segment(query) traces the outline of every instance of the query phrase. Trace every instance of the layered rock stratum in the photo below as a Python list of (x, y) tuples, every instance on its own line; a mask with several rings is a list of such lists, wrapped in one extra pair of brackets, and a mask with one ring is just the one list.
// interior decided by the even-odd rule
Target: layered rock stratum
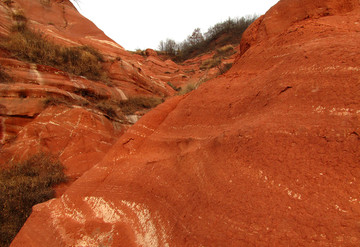
[[(117, 111), (112, 115), (106, 114), (106, 103), (116, 102), (136, 96), (158, 97), (165, 98), (175, 94), (175, 90), (168, 85), (170, 81), (179, 86), (186, 82), (195, 81), (208, 75), (198, 69), (201, 63), (201, 59), (185, 66), (176, 64), (169, 60), (164, 61), (158, 57), (154, 51), (149, 51), (146, 56), (141, 56), (128, 52), (109, 38), (91, 22), (79, 14), (75, 7), (69, 1), (41, 0), (17, 0), (15, 1), (1, 1), (0, 6), (0, 41), (4, 43), (13, 33), (12, 28), (26, 18), (26, 24), (29, 29), (42, 34), (45, 39), (57, 45), (68, 47), (89, 46), (100, 52), (104, 58), (104, 67), (108, 77), (106, 82), (89, 79), (83, 76), (78, 76), (54, 67), (21, 60), (2, 46), (0, 46), (0, 69), (11, 76), (11, 82), (0, 82), (0, 165), (5, 163), (21, 161), (38, 152), (49, 152), (57, 156), (67, 169), (66, 173), (73, 180), (78, 178), (87, 170), (101, 160), (117, 139), (139, 116), (131, 116), (130, 122), (116, 116)], [(105, 111), (100, 111), (96, 104), (100, 105)]]
[[(144, 116), (121, 136), (101, 160), (72, 184), (61, 197), (35, 206), (32, 214), (10, 246), (360, 246), (360, 120), (360, 69), (359, 65), (360, 15), (360, 3), (356, 0), (281, 0), (246, 31), (242, 40), (240, 54), (231, 70), (225, 74), (203, 84), (196, 90), (184, 96), (173, 97)], [(79, 163), (79, 159), (73, 161), (74, 166)]]

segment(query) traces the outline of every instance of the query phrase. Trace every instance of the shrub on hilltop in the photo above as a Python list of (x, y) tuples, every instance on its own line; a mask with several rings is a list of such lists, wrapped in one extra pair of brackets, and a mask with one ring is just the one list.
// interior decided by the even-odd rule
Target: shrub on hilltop
[(247, 17), (229, 19), (223, 22), (218, 23), (214, 26), (210, 27), (206, 33), (202, 34), (199, 28), (196, 28), (191, 35), (189, 35), (182, 43), (176, 43), (173, 39), (168, 39), (165, 41), (160, 41), (159, 50), (171, 56), (178, 61), (184, 61), (200, 54), (208, 52), (216, 48), (231, 44), (236, 44), (240, 43), (242, 35), (249, 26), (253, 22), (257, 19), (257, 16), (249, 16)]

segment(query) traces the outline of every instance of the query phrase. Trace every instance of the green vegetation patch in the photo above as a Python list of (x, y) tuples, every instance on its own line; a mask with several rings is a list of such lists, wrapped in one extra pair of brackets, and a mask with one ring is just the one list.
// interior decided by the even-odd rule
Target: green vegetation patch
[(50, 155), (44, 153), (40, 153), (31, 157), (26, 161), (15, 164), (8, 164), (7, 166), (0, 169), (0, 242), (0, 246), (9, 246), (11, 242), (30, 215), (34, 205), (48, 200), (54, 197), (54, 191), (53, 186), (68, 181), (64, 173), (64, 167), (59, 161)]

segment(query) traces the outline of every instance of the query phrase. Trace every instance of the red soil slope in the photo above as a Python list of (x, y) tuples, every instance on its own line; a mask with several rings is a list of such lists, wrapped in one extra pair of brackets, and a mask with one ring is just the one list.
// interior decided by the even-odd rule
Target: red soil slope
[(106, 155), (104, 159), (75, 182), (62, 197), (34, 207), (32, 214), (11, 246), (360, 246), (360, 240), (360, 95), (359, 41), (360, 37), (360, 3), (356, 0), (282, 0), (252, 26), (244, 35), (241, 53), (235, 65), (227, 74), (203, 84), (200, 88), (187, 95), (169, 100), (146, 115), (123, 135)]

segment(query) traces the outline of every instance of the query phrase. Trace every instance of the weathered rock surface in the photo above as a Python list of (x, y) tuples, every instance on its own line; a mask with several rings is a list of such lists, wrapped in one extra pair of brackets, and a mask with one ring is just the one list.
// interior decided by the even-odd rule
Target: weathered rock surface
[(51, 106), (44, 111), (34, 120), (21, 129), (16, 139), (8, 146), (4, 146), (1, 152), (8, 155), (17, 154), (19, 159), (25, 158), (30, 154), (36, 153), (41, 151), (59, 154), (60, 160), (70, 169), (66, 172), (72, 177), (79, 177), (86, 169), (81, 168), (83, 165), (86, 168), (90, 167), (98, 162), (100, 158), (95, 158), (99, 153), (101, 158), (110, 148), (117, 138), (125, 129), (119, 124), (112, 122), (103, 116), (98, 115), (81, 107), (69, 108), (65, 106)]
[[(22, 128), (31, 121), (43, 111), (42, 102), (48, 98), (65, 99), (76, 105), (87, 103), (88, 99), (83, 97), (84, 90), (91, 95), (104, 99), (116, 101), (139, 95), (165, 97), (175, 94), (175, 90), (167, 84), (171, 82), (178, 87), (188, 82), (195, 83), (200, 80), (204, 80), (216, 76), (216, 71), (209, 74), (204, 71), (195, 73), (201, 64), (201, 59), (193, 64), (184, 66), (178, 65), (170, 61), (163, 61), (157, 56), (155, 51), (148, 49), (145, 57), (140, 56), (129, 53), (109, 38), (91, 22), (79, 14), (76, 9), (69, 1), (39, 0), (35, 1), (23, 0), (0, 2), (0, 39), (5, 39), (10, 33), (11, 27), (17, 22), (12, 15), (20, 14), (26, 17), (29, 28), (43, 33), (46, 39), (65, 46), (72, 46), (89, 45), (100, 51), (105, 57), (105, 68), (108, 73), (109, 83), (91, 81), (86, 78), (73, 75), (63, 71), (47, 66), (19, 61), (5, 50), (0, 49), (0, 63), (6, 72), (11, 75), (14, 83), (0, 85), (0, 110), (2, 126), (0, 133), (0, 145), (8, 144), (9, 141), (14, 139)], [(19, 107), (19, 102), (27, 102), (25, 107)]]
[[(83, 77), (75, 76), (63, 71), (47, 66), (19, 61), (4, 50), (0, 48), (0, 63), (6, 72), (12, 76), (13, 83), (0, 85), (0, 105), (3, 127), (0, 134), (1, 144), (5, 144), (9, 140), (15, 138), (19, 131), (27, 123), (41, 113), (44, 109), (40, 102), (47, 98), (63, 98), (79, 102), (87, 102), (86, 98), (82, 97), (81, 91), (85, 90), (98, 97), (114, 100), (126, 99), (130, 96), (140, 95), (157, 96), (163, 97), (173, 94), (173, 90), (164, 82), (150, 75), (146, 75), (139, 68), (139, 60), (110, 39), (91, 22), (79, 14), (75, 7), (68, 1), (42, 1), (17, 0), (10, 3), (0, 2), (0, 35), (3, 41), (10, 33), (11, 28), (16, 21), (11, 17), (15, 14), (20, 14), (26, 17), (29, 28), (40, 32), (50, 41), (66, 46), (74, 46), (89, 45), (100, 51), (105, 57), (105, 67), (108, 71), (109, 83), (91, 81)], [(19, 98), (32, 103), (25, 106), (26, 110), (19, 106)], [(28, 119), (29, 121), (13, 121), (14, 117)], [(6, 123), (10, 121), (15, 124), (15, 128)]]
[(228, 73), (204, 84), (200, 88), (185, 96), (172, 98), (143, 117), (118, 140), (102, 161), (77, 180), (62, 197), (34, 207), (32, 214), (11, 246), (261, 246), (360, 246), (360, 166), (360, 93), (359, 43), (360, 35), (360, 5), (358, 1), (300, 1), (281, 0), (278, 4), (251, 26), (244, 36), (242, 55)]
[[(176, 92), (149, 69), (142, 70), (142, 65), (138, 57), (128, 52), (109, 38), (91, 22), (79, 14), (75, 7), (68, 1), (20, 0), (0, 2), (0, 39), (2, 43), (10, 33), (11, 28), (16, 22), (12, 16), (20, 14), (27, 18), (27, 26), (31, 29), (41, 32), (46, 39), (64, 46), (72, 46), (89, 45), (100, 51), (104, 56), (109, 83), (94, 81), (48, 66), (21, 61), (12, 56), (6, 49), (0, 48), (0, 63), (5, 72), (11, 76), (13, 82), (0, 84), (0, 164), (19, 161), (39, 151), (44, 151), (59, 155), (60, 159), (67, 168), (66, 173), (74, 180), (89, 168), (96, 164), (110, 148), (116, 140), (128, 127), (129, 122), (116, 119), (97, 109), (95, 99), (105, 100), (116, 101), (125, 100), (129, 97), (143, 95), (147, 96), (166, 97)], [(47, 108), (49, 105), (60, 104), (62, 106)], [(137, 117), (133, 116), (132, 121)], [(167, 66), (165, 62), (162, 66)]]

